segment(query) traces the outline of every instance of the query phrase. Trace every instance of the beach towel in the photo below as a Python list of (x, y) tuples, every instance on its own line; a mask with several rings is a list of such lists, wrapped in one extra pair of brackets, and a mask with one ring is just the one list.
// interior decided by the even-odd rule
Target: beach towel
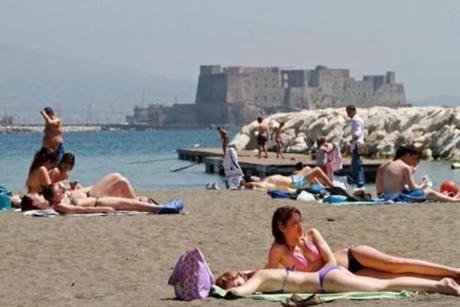
[[(416, 293), (404, 290), (399, 292), (393, 291), (371, 292), (352, 292), (330, 293), (324, 293), (316, 294), (325, 302), (329, 302), (337, 300), (364, 300), (387, 299), (400, 299), (413, 297)], [(257, 293), (243, 298), (245, 298), (268, 301), (273, 302), (284, 302), (290, 298), (294, 293), (271, 294), (267, 294)], [(217, 298), (223, 299), (227, 299), (226, 295), (227, 291), (215, 285), (211, 289), (211, 296)], [(312, 295), (312, 293), (297, 293), (295, 294), (303, 298), (306, 298)]]
[[(328, 201), (327, 197), (324, 201), (324, 203), (326, 203), (330, 205), (340, 206), (349, 205), (379, 205), (392, 204), (396, 204), (394, 201), (381, 199), (375, 199), (367, 201), (330, 201)], [(336, 195), (331, 195), (334, 196)]]
[[(157, 214), (149, 212), (129, 211), (117, 211), (113, 213), (100, 213), (78, 214), (67, 214), (64, 216), (115, 216), (113, 215), (120, 216), (143, 215), (150, 214)], [(23, 212), (24, 217), (25, 216), (42, 217), (48, 217), (61, 216), (58, 212), (53, 209), (44, 209), (42, 210), (31, 210)]]

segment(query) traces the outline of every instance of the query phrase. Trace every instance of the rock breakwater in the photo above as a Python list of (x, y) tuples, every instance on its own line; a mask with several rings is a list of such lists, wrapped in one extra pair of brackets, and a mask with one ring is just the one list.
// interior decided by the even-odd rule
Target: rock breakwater
[[(392, 156), (398, 145), (412, 143), (423, 150), (426, 159), (442, 159), (454, 161), (460, 161), (460, 107), (409, 107), (401, 108), (371, 107), (371, 108), (358, 108), (358, 115), (362, 117), (365, 123), (365, 138), (368, 145), (370, 156), (377, 158), (388, 157)], [(265, 119), (271, 129), (280, 122), (285, 122), (283, 137), (287, 152), (301, 152), (308, 153), (315, 148), (315, 142), (318, 137), (323, 136), (330, 141), (338, 143), (341, 148), (345, 148), (347, 143), (350, 139), (351, 127), (344, 108), (329, 108), (320, 110), (305, 110), (297, 112), (273, 114)], [(240, 129), (233, 141), (241, 149), (256, 149), (256, 134), (257, 122), (255, 121)]]

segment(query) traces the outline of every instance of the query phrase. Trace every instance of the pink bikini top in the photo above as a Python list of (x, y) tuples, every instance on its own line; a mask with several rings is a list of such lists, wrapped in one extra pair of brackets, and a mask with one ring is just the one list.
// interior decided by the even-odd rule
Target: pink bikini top
[[(296, 271), (300, 271), (305, 272), (309, 271), (308, 266), (309, 268), (309, 260), (305, 258), (305, 257), (302, 252), (299, 248), (296, 248), (290, 255), (290, 261), (292, 265), (290, 269)], [(316, 256), (313, 260), (313, 261), (317, 260), (321, 258), (321, 256), (316, 246), (313, 242), (309, 241), (304, 241), (307, 248), (308, 249)]]

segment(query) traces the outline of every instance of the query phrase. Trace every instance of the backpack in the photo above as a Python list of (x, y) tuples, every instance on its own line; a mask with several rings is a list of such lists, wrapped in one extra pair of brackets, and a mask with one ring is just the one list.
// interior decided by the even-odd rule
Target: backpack
[(177, 299), (188, 301), (195, 299), (201, 299), (209, 296), (210, 291), (215, 279), (202, 253), (198, 248), (194, 248), (193, 250), (188, 250), (183, 254), (179, 258), (168, 281), (168, 284), (174, 286), (175, 294)]
[(11, 209), (11, 201), (12, 193), (6, 188), (2, 186), (0, 186), (0, 210), (7, 210)]

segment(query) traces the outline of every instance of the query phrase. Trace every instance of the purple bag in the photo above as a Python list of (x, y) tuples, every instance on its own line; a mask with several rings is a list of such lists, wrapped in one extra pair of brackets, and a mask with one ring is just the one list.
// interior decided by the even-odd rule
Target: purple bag
[(194, 249), (186, 251), (178, 260), (168, 281), (168, 285), (173, 285), (175, 290), (175, 294), (178, 299), (188, 301), (195, 299), (201, 299), (209, 296), (210, 291), (215, 279), (202, 253), (198, 248), (194, 248)]

